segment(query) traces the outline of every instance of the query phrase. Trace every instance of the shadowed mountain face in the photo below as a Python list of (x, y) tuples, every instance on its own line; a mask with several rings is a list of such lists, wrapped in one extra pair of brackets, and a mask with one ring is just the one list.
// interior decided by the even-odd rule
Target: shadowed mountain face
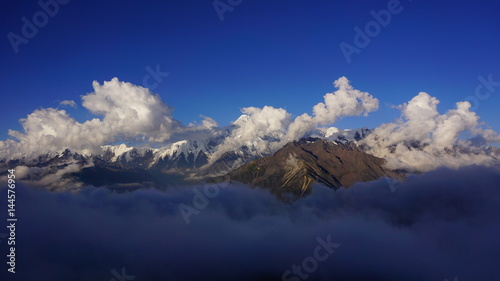
[(375, 180), (382, 177), (387, 177), (399, 179), (403, 179), (403, 174), (383, 168), (385, 160), (366, 153), (361, 150), (353, 143), (336, 143), (317, 138), (309, 138), (287, 144), (273, 155), (257, 159), (248, 163), (229, 173), (227, 177), (231, 180), (267, 188), (277, 195), (290, 192), (297, 196), (303, 196), (310, 193), (312, 183), (321, 183), (332, 188), (347, 187), (357, 182)]

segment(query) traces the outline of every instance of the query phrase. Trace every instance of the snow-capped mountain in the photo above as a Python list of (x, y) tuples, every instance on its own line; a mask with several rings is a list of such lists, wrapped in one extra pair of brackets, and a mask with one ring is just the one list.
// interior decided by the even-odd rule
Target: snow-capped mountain
[(113, 163), (117, 163), (126, 167), (140, 167), (148, 169), (160, 164), (173, 167), (180, 166), (187, 168), (193, 168), (200, 167), (200, 163), (205, 164), (207, 156), (211, 154), (216, 147), (196, 140), (183, 140), (158, 148), (136, 147), (128, 146), (125, 144), (102, 146), (103, 152), (102, 159)]
[[(237, 148), (222, 152), (218, 151), (231, 133), (230, 129), (226, 131), (214, 137), (205, 138), (180, 140), (158, 147), (132, 146), (125, 144), (108, 145), (102, 146), (101, 153), (90, 155), (84, 155), (67, 150), (61, 152), (43, 155), (35, 159), (20, 159), (0, 160), (0, 176), (8, 169), (17, 167), (25, 172), (24, 180), (31, 181), (58, 188), (69, 183), (100, 185), (126, 184), (132, 182), (147, 182), (153, 185), (164, 185), (172, 183), (181, 183), (187, 180), (198, 180), (210, 177), (223, 175), (251, 161), (264, 156), (272, 155), (275, 151), (259, 147), (262, 143), (277, 144), (281, 142), (280, 136), (272, 135), (261, 137)], [(370, 130), (365, 128), (352, 130), (342, 130), (332, 127), (309, 133), (308, 137), (313, 136), (337, 143), (357, 142), (368, 134)], [(63, 175), (66, 181), (53, 183), (50, 179), (56, 179), (55, 173)]]
[[(268, 151), (262, 152), (258, 150), (251, 144), (242, 146), (236, 149), (225, 152), (216, 159), (212, 159), (213, 154), (224, 141), (224, 137), (219, 137), (200, 140), (181, 140), (160, 148), (132, 147), (124, 144), (103, 146), (103, 160), (114, 163), (118, 163), (126, 167), (139, 167), (149, 169), (155, 168), (168, 169), (192, 170), (199, 169), (203, 175), (208, 175), (219, 174), (228, 172), (253, 159), (267, 155), (272, 154), (274, 151)], [(319, 132), (309, 134), (309, 135), (323, 138), (327, 140), (339, 143), (356, 142), (362, 139), (371, 131), (367, 128), (342, 130), (332, 127)], [(261, 138), (257, 141), (263, 141), (271, 143), (278, 143), (281, 141), (277, 135), (270, 135)]]
[(326, 140), (341, 143), (353, 142), (356, 143), (370, 134), (372, 130), (367, 128), (351, 129), (342, 130), (335, 127), (331, 127), (326, 129), (320, 133), (320, 137), (324, 138)]
[[(65, 190), (69, 188), (78, 188), (85, 185), (120, 187), (128, 189), (136, 187), (180, 185), (192, 182), (202, 181), (211, 178), (222, 177), (252, 161), (271, 156), (287, 145), (276, 135), (257, 136), (249, 141), (238, 147), (228, 150), (227, 139), (231, 138), (231, 131), (228, 130), (214, 137), (180, 140), (157, 147), (132, 146), (124, 144), (102, 146), (100, 154), (84, 155), (67, 149), (60, 152), (42, 155), (36, 158), (8, 159), (0, 159), (0, 177), (5, 176), (8, 169), (16, 169), (16, 178), (30, 184), (41, 185), (53, 190)], [(307, 134), (302, 140), (301, 147), (309, 147), (309, 143), (319, 143), (332, 148), (343, 145), (357, 151), (369, 152), (369, 148), (360, 141), (370, 134), (371, 130), (365, 128), (346, 130), (331, 127), (318, 129)], [(464, 155), (483, 155), (500, 160), (500, 149), (491, 147), (478, 151), (471, 151), (458, 146), (450, 150), (441, 152), (451, 157), (459, 152)], [(412, 142), (411, 149), (422, 150), (426, 147)], [(269, 163), (273, 168), (284, 163)], [(313, 164), (306, 162), (302, 163), (309, 167)], [(286, 159), (282, 157), (275, 157), (270, 159)], [(354, 157), (354, 155), (344, 155), (343, 157)], [(240, 173), (243, 180), (246, 175)], [(318, 159), (326, 155), (320, 155)]]

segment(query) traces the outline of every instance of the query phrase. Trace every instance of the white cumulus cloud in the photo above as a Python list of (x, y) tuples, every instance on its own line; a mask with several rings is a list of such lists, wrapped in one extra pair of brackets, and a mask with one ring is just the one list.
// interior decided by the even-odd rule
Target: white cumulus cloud
[(59, 105), (62, 106), (76, 107), (76, 102), (72, 100), (64, 100), (60, 102)]
[[(80, 123), (63, 110), (56, 108), (44, 108), (36, 110), (20, 121), (23, 129), (19, 131), (9, 130), (10, 139), (0, 142), (0, 159), (31, 158), (48, 153), (58, 153), (68, 149), (74, 152), (85, 154), (101, 153), (103, 145), (124, 141), (163, 145), (175, 141), (187, 139), (205, 140), (212, 137), (224, 138), (209, 160), (215, 161), (226, 152), (245, 147), (255, 155), (273, 153), (288, 142), (297, 140), (309, 133), (325, 131), (326, 127), (343, 117), (366, 115), (378, 109), (379, 101), (370, 94), (354, 88), (346, 77), (341, 77), (334, 82), (335, 92), (324, 94), (323, 101), (313, 106), (311, 115), (307, 113), (294, 117), (284, 109), (270, 106), (242, 108), (242, 115), (227, 128), (221, 128), (214, 119), (204, 116), (199, 124), (195, 122), (185, 126), (172, 117), (173, 110), (158, 95), (143, 87), (114, 79), (101, 83), (93, 81), (93, 91), (82, 96), (82, 106), (97, 117)], [(500, 141), (500, 136), (492, 130), (484, 128), (476, 114), (470, 110), (471, 105), (467, 102), (458, 102), (454, 108), (441, 115), (437, 108), (440, 100), (422, 92), (400, 107), (401, 117), (396, 121), (380, 125), (362, 142), (369, 152), (388, 161), (388, 167), (420, 171), (427, 171), (443, 166), (454, 168), (472, 164), (490, 165), (497, 156), (486, 153), (483, 146)], [(71, 100), (63, 100), (58, 105), (75, 107), (76, 103)]]
[(327, 93), (324, 97), (324, 102), (317, 103), (313, 108), (313, 117), (306, 113), (297, 117), (290, 125), (286, 139), (288, 141), (292, 141), (302, 137), (306, 133), (319, 127), (332, 124), (342, 117), (363, 115), (366, 116), (371, 112), (378, 110), (379, 105), (379, 101), (367, 92), (362, 92), (354, 88), (346, 77), (342, 76), (334, 82), (334, 86), (338, 89), (332, 93)]
[(440, 114), (436, 108), (440, 101), (426, 93), (421, 92), (407, 103), (400, 106), (401, 112), (401, 118), (391, 123), (382, 124), (361, 142), (369, 147), (369, 152), (388, 161), (389, 168), (396, 169), (400, 168), (425, 172), (442, 166), (454, 168), (473, 164), (488, 165), (495, 161), (494, 157), (485, 153), (471, 141), (460, 137), (466, 133), (483, 140), (483, 144), (498, 141), (500, 137), (494, 131), (483, 128), (475, 112), (470, 111), (470, 102), (456, 102), (456, 108), (448, 111), (444, 114)]
[(291, 114), (285, 110), (280, 108), (276, 108), (269, 106), (264, 106), (263, 108), (249, 107), (241, 109), (243, 114), (233, 123), (234, 128), (231, 133), (217, 149), (212, 156), (212, 161), (218, 159), (223, 153), (237, 149), (244, 146), (258, 153), (270, 153), (279, 148), (279, 144), (276, 140), (280, 140), (286, 134), (287, 128), (291, 121)]
[(362, 92), (352, 87), (348, 79), (342, 76), (333, 83), (338, 90), (333, 93), (327, 93), (324, 97), (324, 102), (319, 103), (313, 107), (314, 117), (315, 122), (320, 125), (327, 125), (333, 123), (338, 119), (345, 116), (357, 116), (362, 115), (367, 116), (369, 113), (377, 110), (379, 106), (379, 101), (367, 92)]
[(288, 142), (300, 139), (307, 133), (317, 129), (320, 126), (328, 125), (345, 116), (354, 116), (365, 115), (378, 109), (379, 101), (368, 93), (359, 91), (351, 86), (349, 80), (345, 77), (341, 77), (334, 82), (337, 91), (325, 95), (324, 100), (313, 107), (313, 116), (305, 113), (293, 119), (290, 113), (283, 109), (266, 106), (262, 108), (250, 107), (242, 109), (243, 115), (232, 124), (236, 127), (231, 134), (218, 148), (216, 152), (212, 157), (212, 161), (216, 159), (225, 152), (237, 149), (243, 145), (261, 154), (266, 154), (271, 153), (280, 148)]
[[(66, 111), (52, 108), (47, 108), (36, 110), (21, 121), (23, 132), (11, 130), (8, 134), (15, 138), (0, 142), (0, 155), (7, 158), (35, 157), (40, 154), (61, 152), (65, 149), (86, 154), (98, 152), (103, 144), (124, 140), (132, 140), (152, 142), (162, 142), (168, 140), (175, 132), (183, 129), (180, 123), (172, 117), (172, 109), (162, 101), (160, 97), (143, 87), (120, 81), (116, 77), (109, 81), (105, 82), (101, 85), (94, 80), (93, 85), (94, 91), (82, 97), (84, 107), (101, 118), (96, 118), (80, 123), (70, 116)], [(71, 104), (67, 101), (60, 104)]]

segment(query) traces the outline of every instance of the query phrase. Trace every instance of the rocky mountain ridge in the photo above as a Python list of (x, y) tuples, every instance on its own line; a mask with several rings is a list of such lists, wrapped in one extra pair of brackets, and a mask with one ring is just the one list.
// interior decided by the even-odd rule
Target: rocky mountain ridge
[[(366, 153), (366, 148), (362, 145), (358, 145), (371, 131), (365, 128), (352, 130), (341, 130), (333, 127), (309, 133), (299, 141), (289, 142), (273, 153), (263, 153), (251, 146), (244, 146), (217, 154), (215, 153), (223, 143), (228, 134), (206, 139), (177, 141), (158, 148), (129, 146), (124, 144), (102, 146), (102, 153), (94, 155), (83, 155), (67, 149), (58, 153), (42, 155), (34, 159), (0, 159), (0, 178), (8, 169), (17, 168), (18, 179), (30, 184), (46, 187), (51, 190), (77, 189), (87, 185), (113, 187), (127, 189), (148, 186), (162, 188), (174, 185), (183, 185), (197, 183), (209, 180), (231, 180), (268, 188), (277, 194), (288, 192), (301, 196), (308, 193), (312, 184), (317, 182), (333, 188), (351, 185), (356, 182), (373, 180), (383, 177), (401, 179), (403, 175), (402, 171), (392, 171), (384, 167), (385, 160)], [(484, 152), (494, 155), (500, 156), (500, 148), (488, 147)], [(268, 136), (273, 142), (282, 141), (274, 136)], [(418, 149), (418, 144), (411, 144), (414, 149)]]
[(385, 160), (366, 153), (355, 144), (351, 142), (342, 143), (334, 142), (319, 138), (306, 138), (288, 144), (274, 154), (250, 162), (228, 173), (225, 179), (268, 188), (275, 194), (292, 193), (300, 197), (310, 192), (312, 184), (319, 183), (335, 189), (341, 187), (348, 187), (358, 182), (375, 180), (384, 177), (399, 179), (404, 179), (404, 173), (390, 170), (383, 167)]

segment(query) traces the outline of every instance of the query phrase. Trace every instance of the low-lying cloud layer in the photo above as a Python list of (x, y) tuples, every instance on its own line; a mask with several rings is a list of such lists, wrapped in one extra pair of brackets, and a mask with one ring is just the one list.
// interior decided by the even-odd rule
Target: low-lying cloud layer
[[(51, 192), (18, 186), (16, 275), (9, 274), (9, 280), (118, 280), (114, 274), (123, 272), (139, 280), (283, 280), (283, 274), (289, 269), (288, 280), (335, 280), (434, 281), (453, 280), (456, 275), (459, 280), (494, 281), (499, 280), (500, 230), (497, 219), (500, 215), (500, 174), (493, 169), (476, 166), (454, 170), (441, 169), (418, 176), (411, 176), (403, 183), (397, 183), (393, 193), (384, 180), (358, 184), (348, 189), (333, 190), (317, 185), (313, 194), (290, 205), (278, 201), (267, 192), (242, 186), (228, 186), (220, 190), (218, 195), (209, 199), (209, 205), (191, 217), (187, 225), (179, 211), (179, 204), (193, 205), (194, 191), (188, 190), (163, 192), (148, 189), (122, 194), (111, 193), (108, 189), (87, 188), (76, 194)], [(337, 245), (327, 256), (327, 250), (319, 250), (319, 255), (327, 259), (312, 261), (320, 241)], [(0, 239), (0, 254), (5, 258), (7, 248), (5, 239)], [(5, 212), (1, 212), (0, 219), (5, 222)], [(2, 197), (6, 199), (6, 190), (2, 189)], [(299, 265), (301, 273), (293, 273)], [(8, 274), (2, 269), (0, 275)]]
[[(368, 93), (354, 89), (346, 77), (341, 77), (334, 82), (337, 91), (324, 95), (324, 99), (313, 107), (311, 115), (307, 113), (294, 117), (284, 109), (267, 106), (262, 108), (248, 107), (242, 109), (242, 115), (228, 127), (219, 127), (216, 121), (205, 116), (200, 125), (190, 124), (186, 127), (173, 117), (171, 108), (156, 94), (143, 87), (120, 81), (116, 78), (101, 84), (93, 81), (94, 92), (82, 96), (83, 107), (99, 117), (79, 123), (63, 109), (47, 108), (36, 110), (21, 121), (24, 132), (14, 131), (8, 132), (14, 139), (0, 141), (0, 159), (31, 158), (48, 153), (60, 153), (66, 149), (83, 154), (99, 154), (103, 145), (119, 142), (135, 142), (152, 145), (164, 145), (183, 139), (206, 139), (215, 136), (226, 137), (213, 152), (210, 161), (215, 161), (224, 153), (245, 146), (257, 155), (273, 153), (288, 142), (299, 139), (308, 133), (324, 131), (326, 127), (343, 117), (366, 115), (378, 109), (379, 101)], [(428, 171), (441, 166), (454, 167), (473, 164), (488, 165), (496, 161), (496, 156), (482, 151), (485, 145), (500, 141), (500, 136), (492, 130), (484, 129), (477, 115), (471, 111), (469, 102), (458, 102), (455, 108), (441, 115), (437, 110), (438, 100), (425, 93), (420, 93), (407, 103), (399, 106), (402, 112), (401, 120), (379, 126), (363, 143), (373, 155), (387, 158), (389, 167), (420, 171)], [(75, 106), (73, 101), (63, 101), (60, 105)], [(455, 145), (461, 145), (460, 149), (456, 149)], [(420, 147), (415, 150), (415, 143)]]

